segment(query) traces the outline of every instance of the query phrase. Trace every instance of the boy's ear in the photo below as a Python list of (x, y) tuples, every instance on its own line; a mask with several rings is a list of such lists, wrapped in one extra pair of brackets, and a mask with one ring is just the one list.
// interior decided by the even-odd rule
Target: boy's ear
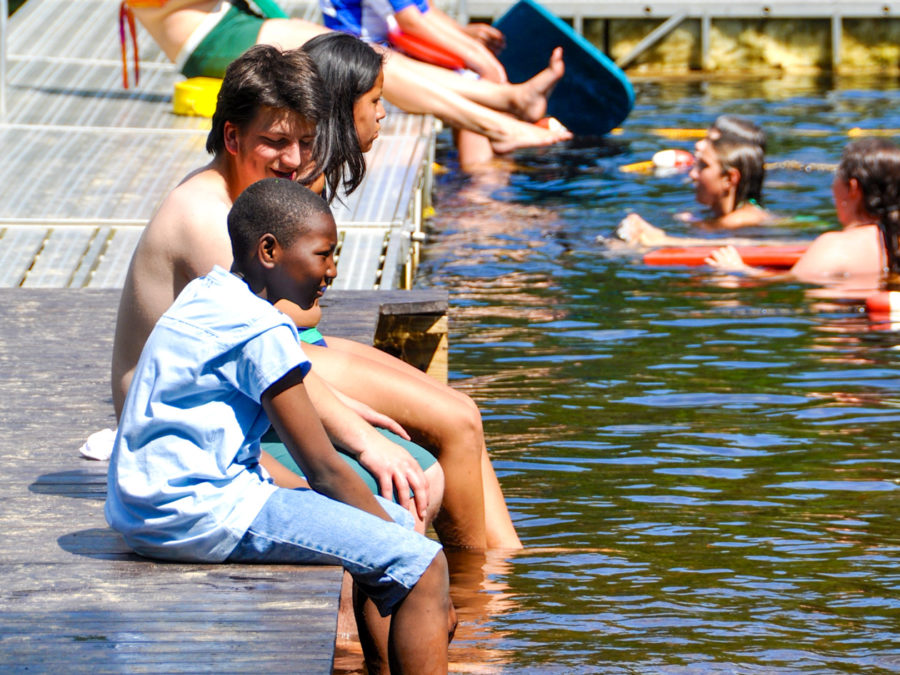
[(236, 155), (238, 150), (237, 136), (239, 132), (239, 128), (230, 121), (226, 121), (223, 128), (224, 144), (226, 151), (233, 155)]
[(270, 233), (266, 233), (259, 238), (257, 246), (257, 257), (261, 265), (269, 269), (273, 268), (277, 263), (280, 256), (280, 246), (275, 236)]

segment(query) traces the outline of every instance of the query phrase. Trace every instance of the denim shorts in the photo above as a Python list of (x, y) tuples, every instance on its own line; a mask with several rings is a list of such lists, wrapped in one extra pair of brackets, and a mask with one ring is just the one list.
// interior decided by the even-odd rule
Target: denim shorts
[(440, 549), (439, 544), (413, 531), (413, 519), (409, 512), (395, 504), (376, 496), (380, 505), (395, 522), (389, 522), (308, 489), (293, 490), (280, 488), (268, 500), (226, 562), (232, 563), (331, 564), (343, 566), (375, 604), (382, 616), (389, 615), (419, 579)]

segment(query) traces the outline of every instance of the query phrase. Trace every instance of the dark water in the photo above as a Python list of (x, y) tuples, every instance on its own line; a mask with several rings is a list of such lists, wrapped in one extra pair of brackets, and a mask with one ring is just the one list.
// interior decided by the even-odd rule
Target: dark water
[[(526, 550), (513, 557), (457, 562), (456, 599), (463, 622), (452, 655), (457, 672), (713, 672), (900, 672), (900, 350), (900, 334), (870, 321), (858, 304), (817, 298), (803, 284), (763, 283), (713, 274), (707, 269), (646, 268), (633, 256), (609, 253), (594, 239), (609, 235), (629, 209), (675, 232), (687, 231), (671, 214), (697, 208), (685, 176), (634, 176), (616, 169), (666, 147), (692, 147), (693, 140), (669, 141), (650, 132), (656, 127), (704, 127), (722, 112), (750, 115), (770, 131), (769, 159), (836, 163), (850, 127), (900, 128), (900, 92), (896, 79), (872, 81), (791, 81), (638, 85), (637, 105), (622, 134), (600, 144), (529, 153), (515, 171), (468, 178), (449, 172), (437, 184), (437, 209), (418, 284), (446, 288), (451, 294), (451, 377), (483, 410), (489, 446)], [(807, 238), (835, 226), (828, 173), (770, 171), (764, 195), (771, 210), (804, 218), (779, 230), (761, 228), (758, 233)]]

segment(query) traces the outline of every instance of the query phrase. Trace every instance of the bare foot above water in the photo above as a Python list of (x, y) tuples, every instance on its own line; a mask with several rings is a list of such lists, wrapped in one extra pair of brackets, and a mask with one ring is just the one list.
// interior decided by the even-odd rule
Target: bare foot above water
[(561, 47), (556, 47), (552, 53), (547, 67), (525, 82), (514, 85), (514, 93), (511, 103), (510, 112), (520, 119), (529, 122), (536, 122), (545, 116), (547, 108), (547, 102), (554, 88), (565, 72), (565, 65), (563, 59), (563, 51)]

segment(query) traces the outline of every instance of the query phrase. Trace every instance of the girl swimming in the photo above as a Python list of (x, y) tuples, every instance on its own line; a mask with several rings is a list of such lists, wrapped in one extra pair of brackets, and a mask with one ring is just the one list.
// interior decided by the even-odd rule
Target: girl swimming
[[(689, 175), (695, 186), (695, 200), (710, 209), (712, 217), (699, 221), (706, 227), (718, 229), (734, 229), (759, 225), (770, 219), (768, 212), (761, 206), (761, 195), (765, 172), (764, 162), (765, 136), (761, 129), (748, 120), (734, 116), (720, 116), (709, 129), (705, 138), (695, 145), (695, 160)], [(632, 213), (622, 220), (616, 234), (630, 244), (647, 246), (684, 245), (687, 239), (667, 235), (665, 231), (652, 225), (637, 214)]]
[[(874, 287), (888, 275), (900, 275), (900, 148), (886, 139), (866, 138), (851, 142), (845, 148), (833, 181), (832, 190), (836, 214), (843, 230), (823, 234), (813, 241), (805, 252), (788, 273), (790, 277), (810, 282), (830, 282), (849, 279)], [(740, 272), (754, 276), (773, 276), (772, 272), (747, 266), (732, 245), (713, 251), (707, 260), (708, 264), (721, 270)]]

